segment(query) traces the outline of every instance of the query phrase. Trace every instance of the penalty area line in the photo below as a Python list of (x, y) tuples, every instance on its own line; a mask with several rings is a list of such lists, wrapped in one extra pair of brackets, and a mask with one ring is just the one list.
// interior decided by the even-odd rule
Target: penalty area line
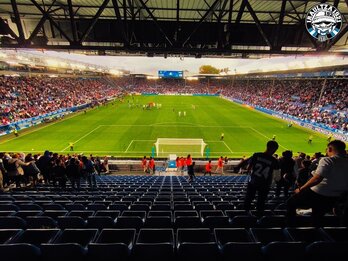
[[(91, 131), (86, 134), (77, 140), (73, 142), (74, 144), (74, 145), (89, 135), (101, 127), (101, 125), (98, 126)], [(66, 147), (62, 150), (59, 152), (63, 152), (70, 147), (70, 145)]]
[(126, 154), (128, 151), (128, 150), (134, 141), (133, 139), (129, 144), (125, 152)]

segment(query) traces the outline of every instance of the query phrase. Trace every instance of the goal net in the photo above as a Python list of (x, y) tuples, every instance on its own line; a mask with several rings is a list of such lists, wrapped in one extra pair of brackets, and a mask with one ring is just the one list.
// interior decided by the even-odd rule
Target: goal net
[(170, 154), (181, 154), (179, 155), (186, 154), (190, 154), (193, 156), (203, 156), (205, 147), (207, 144), (201, 139), (179, 138), (158, 138), (155, 144), (156, 148), (156, 152), (157, 156), (167, 156)]

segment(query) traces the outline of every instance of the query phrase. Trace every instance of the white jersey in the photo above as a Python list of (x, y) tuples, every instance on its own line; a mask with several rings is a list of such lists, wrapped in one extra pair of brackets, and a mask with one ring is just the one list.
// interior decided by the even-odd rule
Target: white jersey
[(335, 197), (339, 196), (344, 192), (348, 191), (348, 177), (347, 173), (348, 167), (348, 158), (344, 156), (337, 155), (332, 157), (325, 157), (320, 159), (318, 166), (314, 174), (320, 175), (324, 179), (320, 183), (312, 187), (311, 186), (311, 190), (321, 195), (331, 197)]

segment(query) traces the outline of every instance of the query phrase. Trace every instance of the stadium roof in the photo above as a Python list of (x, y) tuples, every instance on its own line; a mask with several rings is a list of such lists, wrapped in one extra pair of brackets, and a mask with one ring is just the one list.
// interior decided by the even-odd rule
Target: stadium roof
[[(348, 52), (347, 36), (348, 28), (347, 24), (348, 12), (348, 0), (318, 1), (282, 0), (214, 0), (0, 0), (0, 34), (2, 38), (1, 46), (17, 48), (22, 47), (52, 49), (61, 49), (95, 51), (100, 54), (128, 54), (133, 53), (151, 56), (159, 54), (164, 55), (193, 55), (197, 57), (204, 55), (222, 55), (234, 57), (247, 57), (251, 54), (293, 54), (323, 51)], [(307, 33), (304, 24), (307, 11), (316, 4), (324, 2), (331, 4), (338, 8), (343, 16), (343, 25), (340, 33), (331, 42), (319, 43)]]

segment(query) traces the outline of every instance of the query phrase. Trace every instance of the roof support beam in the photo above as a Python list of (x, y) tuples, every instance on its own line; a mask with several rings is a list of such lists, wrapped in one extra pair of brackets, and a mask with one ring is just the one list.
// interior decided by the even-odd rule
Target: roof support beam
[[(219, 19), (217, 15), (216, 15), (214, 11), (215, 11), (216, 8), (215, 7), (213, 11), (210, 15), (210, 16), (214, 15), (217, 20)], [(211, 7), (209, 3), (205, 0), (204, 1), (205, 3), (208, 7), (209, 9)], [(206, 20), (208, 18), (207, 16)]]
[(25, 42), (25, 37), (21, 21), (17, 5), (16, 0), (11, 0), (12, 9), (14, 14), (15, 21), (17, 28), (19, 36), (18, 39), (19, 43), (22, 44)]
[(28, 42), (31, 42), (34, 37), (37, 36), (38, 33), (46, 21), (47, 19), (47, 14), (43, 14), (43, 15), (39, 22), (33, 31), (28, 39)]
[(248, 0), (246, 0), (246, 6), (252, 17), (262, 37), (267, 45), (272, 48), (272, 45), (267, 36), (263, 30), (260, 22), (255, 12), (251, 6)]
[(76, 38), (78, 38), (76, 25), (74, 19), (74, 13), (72, 4), (72, 0), (67, 0), (69, 11), (69, 15), (72, 32), (73, 40), (74, 44), (75, 43), (79, 40)]
[(117, 0), (112, 0), (113, 5), (116, 17), (120, 25), (121, 31), (121, 33), (123, 37), (125, 46), (128, 46), (129, 44), (129, 42), (126, 33), (125, 28), (125, 24), (121, 17), (119, 5)]
[(83, 34), (81, 38), (78, 43), (81, 44), (83, 43), (93, 28), (100, 16), (105, 9), (105, 8), (108, 4), (110, 0), (104, 0), (102, 4), (93, 18), (86, 30)]
[(186, 44), (196, 32), (199, 28), (201, 25), (205, 20), (215, 9), (217, 5), (220, 0), (215, 0), (214, 2), (202, 17), (196, 26), (191, 33), (183, 43), (183, 46), (187, 45)]
[(227, 32), (226, 36), (227, 44), (226, 48), (230, 49), (232, 44), (231, 45), (232, 36), (232, 18), (234, 2), (233, 0), (230, 0), (228, 16)]
[(18, 37), (8, 25), (6, 21), (5, 23), (5, 20), (0, 17), (0, 24), (6, 27), (6, 30), (10, 36), (17, 40), (18, 43)]
[(245, 9), (247, 0), (243, 0), (242, 2), (239, 10), (237, 16), (235, 23), (238, 24), (240, 23), (241, 19)]
[(225, 11), (227, 4), (230, 0), (224, 0), (224, 1), (221, 8), (220, 7), (220, 12), (218, 18), (218, 22), (221, 22), (222, 19), (225, 14), (226, 14)]
[(280, 13), (279, 20), (276, 29), (275, 37), (274, 39), (273, 46), (276, 48), (280, 48), (280, 47), (278, 42), (279, 38), (280, 29), (283, 24), (285, 13), (286, 6), (287, 0), (282, 0), (282, 3)]
[(39, 9), (42, 14), (47, 16), (47, 17), (53, 26), (57, 28), (57, 29), (61, 34), (61, 35), (69, 41), (69, 43), (72, 43), (72, 41), (69, 36), (65, 33), (63, 29), (61, 29), (59, 25), (53, 20), (49, 13), (44, 10), (35, 0), (31, 0), (31, 2), (35, 5), (37, 9)]
[(340, 0), (334, 0), (334, 4), (333, 5), (337, 8), (339, 4)]
[(325, 49), (328, 50), (329, 50), (344, 36), (348, 31), (348, 26), (347, 23), (336, 36), (336, 37), (333, 38), (328, 44)]
[(157, 21), (156, 17), (155, 17), (146, 5), (143, 0), (139, 0), (139, 1), (141, 4), (145, 9), (149, 16), (151, 17), (159, 31), (160, 31), (165, 38), (166, 40), (170, 45), (171, 46), (173, 46), (173, 43), (172, 42), (162, 28)]

